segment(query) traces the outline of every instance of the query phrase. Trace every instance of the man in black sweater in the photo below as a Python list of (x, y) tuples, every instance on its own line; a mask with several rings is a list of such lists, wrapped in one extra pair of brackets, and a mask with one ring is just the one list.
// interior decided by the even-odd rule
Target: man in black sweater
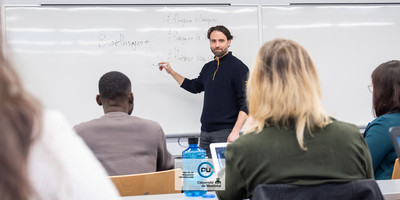
[(209, 146), (210, 143), (225, 142), (231, 142), (237, 139), (242, 128), (247, 118), (248, 109), (246, 103), (246, 94), (245, 90), (249, 69), (244, 63), (227, 51), (233, 37), (225, 26), (216, 26), (209, 29), (207, 35), (210, 42), (210, 50), (215, 54), (215, 59), (205, 64), (197, 78), (193, 79), (189, 79), (185, 78), (173, 70), (168, 62), (159, 62), (160, 70), (165, 69), (178, 83), (184, 89), (192, 93), (199, 93), (204, 91), (204, 102), (201, 119), (202, 125), (200, 139), (200, 147), (206, 150), (208, 157), (211, 157)]

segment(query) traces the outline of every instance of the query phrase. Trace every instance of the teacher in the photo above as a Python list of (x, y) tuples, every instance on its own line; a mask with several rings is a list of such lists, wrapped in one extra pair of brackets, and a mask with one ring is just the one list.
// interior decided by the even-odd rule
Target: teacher
[(237, 139), (242, 128), (248, 116), (248, 111), (246, 103), (246, 85), (249, 69), (243, 62), (234, 56), (228, 51), (233, 37), (228, 29), (222, 25), (218, 25), (210, 28), (207, 33), (207, 37), (210, 43), (210, 49), (215, 55), (214, 59), (204, 65), (198, 77), (193, 79), (188, 79), (182, 76), (178, 73), (174, 71), (168, 62), (159, 62), (159, 69), (164, 70), (175, 79), (182, 88), (192, 93), (199, 93), (204, 91), (204, 101), (201, 119), (200, 147), (207, 151), (207, 157), (211, 157), (209, 145), (212, 143), (225, 142), (231, 142)]

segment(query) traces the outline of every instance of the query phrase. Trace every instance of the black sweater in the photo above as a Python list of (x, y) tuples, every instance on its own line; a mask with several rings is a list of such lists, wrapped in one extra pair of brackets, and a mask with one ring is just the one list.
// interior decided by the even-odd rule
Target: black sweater
[(226, 129), (232, 129), (236, 122), (240, 110), (248, 113), (245, 90), (249, 69), (245, 64), (230, 53), (219, 59), (219, 67), (218, 64), (218, 60), (211, 61), (205, 64), (197, 78), (190, 80), (185, 78), (181, 86), (184, 89), (192, 93), (199, 93), (205, 90), (204, 97), (204, 102), (201, 120), (202, 125), (201, 130), (207, 132), (216, 131)]

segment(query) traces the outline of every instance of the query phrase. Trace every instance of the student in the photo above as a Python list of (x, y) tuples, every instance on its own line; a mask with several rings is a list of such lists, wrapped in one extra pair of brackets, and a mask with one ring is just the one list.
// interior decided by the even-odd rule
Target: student
[(393, 60), (388, 62), (383, 63), (376, 68), (371, 75), (373, 88), (372, 92), (373, 106), (377, 118), (368, 124), (364, 133), (365, 139), (369, 147), (371, 153), (375, 178), (379, 180), (390, 179), (392, 174), (395, 161), (397, 157), (392, 143), (389, 128), (395, 126), (400, 126), (400, 61), (396, 60)]
[(73, 130), (64, 117), (58, 112), (44, 110), (38, 101), (25, 91), (18, 76), (14, 70), (5, 60), (3, 52), (0, 52), (0, 174), (0, 199), (4, 200), (61, 199), (75, 200), (88, 199), (97, 199), (102, 200), (120, 199), (115, 187), (100, 164), (78, 135)]
[(278, 184), (310, 185), (331, 182), (343, 182), (352, 180), (373, 178), (372, 164), (368, 148), (356, 125), (338, 121), (328, 116), (321, 106), (321, 92), (316, 67), (305, 49), (294, 41), (282, 39), (277, 39), (264, 44), (260, 49), (250, 76), (247, 94), (249, 106), (249, 119), (244, 136), (229, 144), (226, 150), (226, 177), (225, 191), (217, 191), (220, 200), (251, 198), (255, 187), (259, 184)]
[(168, 62), (160, 62), (160, 70), (165, 69), (178, 83), (184, 89), (192, 93), (199, 93), (204, 91), (204, 102), (201, 121), (200, 147), (207, 151), (207, 157), (211, 157), (209, 146), (211, 143), (224, 142), (231, 142), (237, 139), (242, 128), (247, 118), (247, 107), (245, 97), (245, 88), (248, 72), (248, 68), (244, 63), (227, 51), (233, 37), (228, 29), (223, 26), (210, 27), (207, 34), (210, 44), (210, 50), (215, 54), (214, 60), (205, 64), (197, 78), (193, 79), (189, 79), (185, 78), (173, 70)]
[(133, 112), (134, 100), (131, 90), (131, 83), (128, 77), (119, 72), (113, 71), (105, 74), (99, 79), (99, 93), (96, 97), (97, 104), (102, 106), (105, 114), (100, 118), (79, 124), (74, 127), (78, 134), (82, 137), (89, 147), (104, 166), (110, 176), (152, 172), (171, 169), (174, 168), (174, 159), (167, 149), (165, 135), (159, 124), (156, 122), (129, 115)]

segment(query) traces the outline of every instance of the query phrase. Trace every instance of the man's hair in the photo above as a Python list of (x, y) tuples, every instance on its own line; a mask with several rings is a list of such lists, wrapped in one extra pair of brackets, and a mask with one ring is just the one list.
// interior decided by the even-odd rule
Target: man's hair
[(318, 75), (315, 65), (306, 50), (294, 41), (282, 39), (278, 39), (265, 43), (261, 48), (256, 59), (254, 67), (249, 78), (247, 94), (249, 106), (249, 115), (254, 119), (254, 123), (247, 128), (246, 133), (253, 132), (260, 133), (265, 126), (275, 125), (285, 127), (295, 126), (297, 139), (300, 147), (305, 150), (303, 142), (305, 128), (310, 132), (315, 128), (322, 128), (331, 123), (331, 119), (324, 111), (321, 104), (321, 93)]
[(219, 25), (209, 28), (208, 32), (207, 33), (207, 38), (210, 39), (210, 37), (211, 33), (215, 31), (219, 31), (223, 33), (227, 38), (227, 40), (232, 40), (233, 38), (233, 37), (230, 32), (226, 27), (221, 25)]
[(400, 112), (400, 60), (393, 60), (381, 64), (374, 70), (371, 76), (373, 87), (373, 105), (376, 117), (378, 117), (384, 114), (396, 112)]
[(105, 74), (100, 78), (98, 86), (99, 86), (99, 94), (101, 98), (108, 99), (115, 99), (119, 97), (126, 97), (131, 91), (131, 84), (130, 80), (127, 76), (120, 72), (116, 71), (112, 71)]

